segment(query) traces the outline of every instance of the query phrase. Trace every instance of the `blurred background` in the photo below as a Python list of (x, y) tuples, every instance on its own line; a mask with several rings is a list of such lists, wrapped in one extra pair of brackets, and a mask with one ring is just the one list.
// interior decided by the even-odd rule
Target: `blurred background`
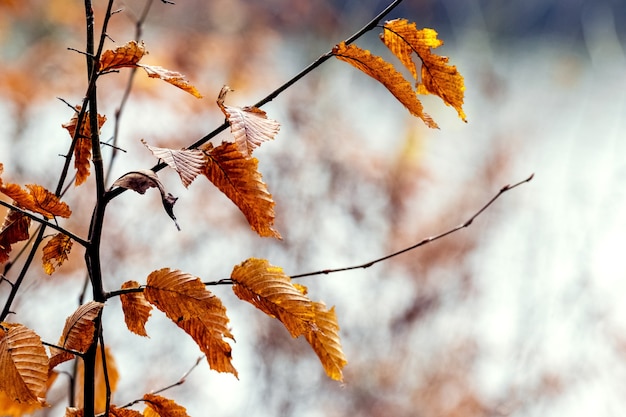
[[(380, 84), (341, 61), (330, 60), (263, 108), (282, 125), (278, 137), (255, 152), (264, 179), (275, 200), (280, 241), (258, 238), (234, 205), (206, 181), (198, 180), (185, 190), (174, 171), (159, 173), (168, 190), (179, 198), (175, 211), (182, 229), (179, 233), (163, 211), (157, 193), (125, 193), (109, 205), (103, 254), (107, 291), (130, 279), (142, 282), (153, 269), (175, 267), (212, 282), (229, 276), (233, 266), (250, 257), (264, 257), (290, 274), (361, 264), (462, 224), (505, 185), (536, 175), (531, 182), (504, 195), (466, 230), (365, 270), (301, 279), (311, 298), (336, 307), (347, 364), (342, 384), (327, 379), (315, 355), (303, 340), (293, 340), (281, 325), (235, 297), (227, 286), (210, 288), (226, 305), (235, 337), (233, 356), (240, 379), (210, 371), (204, 361), (180, 385), (162, 394), (186, 407), (191, 416), (406, 416), (435, 417), (510, 416), (621, 416), (626, 406), (626, 265), (624, 261), (626, 221), (626, 3), (618, 0), (539, 0), (508, 2), (489, 0), (406, 0), (386, 18), (402, 17), (438, 31), (445, 44), (435, 52), (447, 56), (465, 78), (467, 125), (437, 98), (424, 97), (424, 107), (441, 128), (433, 131), (411, 116)], [(125, 150), (113, 162), (109, 184), (129, 170), (151, 167), (156, 161), (140, 142), (178, 149), (196, 141), (224, 121), (214, 101), (223, 84), (233, 87), (226, 104), (243, 106), (255, 103), (357, 30), (387, 6), (386, 1), (178, 0), (174, 6), (154, 0), (140, 35), (150, 53), (142, 62), (184, 73), (206, 98), (199, 100), (171, 86), (137, 72), (129, 101), (116, 119), (130, 71), (107, 75), (99, 86), (99, 112), (108, 116), (101, 137), (109, 139), (118, 123), (117, 144)], [(78, 105), (85, 92), (84, 57), (66, 48), (85, 49), (83, 3), (69, 0), (30, 1), (0, 0), (0, 158), (5, 182), (38, 183), (53, 190), (70, 140), (62, 126), (73, 114), (57, 97)], [(150, 340), (131, 334), (124, 326), (119, 300), (110, 300), (105, 311), (105, 339), (114, 354), (121, 378), (113, 403), (122, 404), (177, 381), (201, 355), (194, 342), (157, 310), (147, 325)], [(80, 248), (76, 245), (69, 261), (50, 278), (35, 264), (14, 306), (12, 319), (33, 328), (47, 342), (57, 341), (67, 317), (76, 309), (85, 276)], [(135, 24), (146, 1), (119, 1), (108, 32), (111, 48), (137, 37)], [(64, 197), (75, 213), (64, 226), (85, 236), (92, 206), (93, 180)], [(38, 415), (62, 415), (67, 393), (67, 378), (60, 377), (47, 400), (54, 406)], [(374, 30), (356, 43), (392, 61)], [(101, 24), (105, 2), (97, 2), (96, 28)], [(7, 283), (0, 285), (0, 301), (8, 294)], [(226, 131), (212, 141), (217, 144), (230, 137)]]

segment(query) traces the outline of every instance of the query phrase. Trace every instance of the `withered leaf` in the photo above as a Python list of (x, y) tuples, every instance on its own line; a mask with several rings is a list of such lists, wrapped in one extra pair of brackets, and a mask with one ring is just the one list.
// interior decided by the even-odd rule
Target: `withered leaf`
[(232, 91), (229, 86), (224, 86), (218, 96), (217, 103), (224, 114), (231, 127), (231, 131), (240, 152), (246, 156), (250, 156), (254, 150), (264, 142), (274, 139), (280, 128), (280, 124), (276, 121), (272, 119), (268, 119), (266, 113), (261, 109), (254, 107), (242, 107), (228, 106), (223, 103), (227, 92)]
[(233, 283), (233, 292), (241, 299), (250, 303), (271, 317), (278, 319), (287, 329), (293, 338), (307, 333), (315, 329), (315, 313), (313, 303), (297, 288), (291, 283), (291, 279), (283, 272), (281, 268), (270, 265), (268, 261), (264, 259), (251, 258), (234, 267), (231, 276)]
[(418, 100), (415, 92), (410, 82), (405, 79), (391, 64), (385, 61), (380, 57), (372, 55), (369, 50), (364, 50), (353, 44), (347, 45), (343, 42), (333, 48), (333, 55), (337, 58), (350, 64), (381, 83), (408, 109), (410, 113), (424, 121), (426, 125), (432, 128), (437, 128), (438, 126), (430, 116), (423, 111), (422, 103)]
[(177, 200), (177, 198), (165, 191), (165, 188), (154, 171), (150, 170), (140, 170), (136, 171), (132, 171), (125, 174), (113, 183), (113, 187), (117, 186), (135, 191), (140, 194), (144, 194), (146, 190), (153, 187), (158, 189), (161, 195), (162, 203), (167, 214), (174, 222), (178, 230), (181, 230), (173, 211), (173, 207)]
[(184, 186), (187, 187), (192, 183), (195, 178), (203, 172), (207, 163), (207, 157), (203, 151), (196, 149), (187, 149), (177, 150), (157, 147), (149, 145), (142, 139), (141, 141), (155, 156), (163, 161), (178, 173)]
[(405, 19), (395, 19), (385, 23), (381, 40), (401, 61), (411, 72), (417, 81), (416, 66), (412, 58), (414, 52), (421, 61), (421, 80), (417, 85), (417, 94), (433, 94), (441, 98), (445, 104), (454, 107), (462, 121), (466, 121), (466, 116), (462, 108), (463, 104), (465, 87), (463, 78), (456, 67), (448, 64), (449, 59), (432, 53), (431, 50), (443, 45), (443, 41), (437, 38), (437, 31), (427, 28), (418, 30), (415, 23), (410, 23)]
[[(87, 351), (94, 339), (95, 327), (94, 321), (99, 314), (104, 305), (103, 303), (91, 301), (80, 306), (71, 316), (66, 319), (65, 325), (61, 336), (57, 344), (60, 347), (82, 353)], [(61, 363), (74, 358), (72, 353), (54, 347), (50, 347), (50, 369), (52, 369)]]
[[(120, 295), (120, 298), (126, 324), (128, 329), (132, 332), (141, 336), (148, 337), (145, 327), (151, 313), (152, 307), (145, 298), (143, 292), (131, 292)], [(122, 285), (121, 289), (140, 288), (140, 284), (135, 281), (127, 281)]]
[(100, 59), (98, 72), (102, 72), (125, 67), (135, 67), (142, 58), (147, 53), (144, 42), (138, 43), (132, 40), (114, 50), (107, 50), (103, 52)]
[[(75, 187), (84, 183), (90, 174), (90, 163), (92, 148), (90, 118), (88, 110), (81, 121), (81, 127), (76, 138), (76, 142), (74, 150), (74, 165), (76, 172)], [(78, 113), (77, 111), (69, 121), (61, 126), (67, 129), (71, 138), (75, 138), (78, 122)], [(98, 114), (98, 131), (107, 120), (105, 116)], [(80, 112), (80, 105), (75, 108)]]
[(190, 335), (205, 355), (211, 369), (221, 372), (229, 372), (237, 377), (237, 372), (231, 362), (231, 347), (224, 338), (235, 339), (228, 328), (229, 319), (226, 315), (226, 310), (219, 298), (207, 290), (200, 279), (184, 272), (165, 268), (152, 272), (148, 277), (144, 295), (146, 300), (165, 313), (169, 319)]
[(172, 71), (159, 66), (138, 64), (138, 66), (144, 69), (150, 78), (159, 78), (181, 89), (197, 98), (202, 98), (202, 96), (196, 88), (186, 80), (184, 75), (178, 72)]
[(327, 375), (334, 380), (341, 381), (343, 380), (342, 368), (348, 363), (342, 349), (339, 337), (339, 327), (333, 306), (329, 311), (323, 303), (319, 302), (314, 302), (315, 318), (316, 327), (305, 334), (306, 339), (317, 355)]
[(236, 144), (224, 142), (219, 146), (214, 148), (210, 143), (202, 147), (208, 157), (208, 161), (204, 175), (237, 206), (244, 215), (252, 229), (256, 231), (260, 236), (280, 238), (279, 232), (273, 229), (274, 217), (274, 203), (258, 169), (258, 159), (241, 154)]
[(40, 338), (34, 331), (20, 324), (1, 323), (0, 328), (0, 376), (0, 390), (16, 403), (45, 405), (45, 394), (47, 389), (48, 373), (48, 357)]
[(144, 394), (143, 400), (147, 407), (144, 412), (144, 417), (189, 417), (185, 408), (179, 405), (173, 401), (158, 395), (150, 394)]
[(49, 275), (52, 275), (57, 267), (61, 266), (67, 259), (72, 247), (73, 241), (66, 235), (62, 233), (58, 233), (44, 246), (43, 251), (43, 259), (42, 257), (44, 271)]
[(0, 233), (0, 263), (6, 263), (9, 259), (9, 255), (12, 249), (12, 245), (18, 242), (26, 240), (29, 238), (29, 228), (31, 219), (20, 212), (13, 210), (9, 210), (4, 220)]

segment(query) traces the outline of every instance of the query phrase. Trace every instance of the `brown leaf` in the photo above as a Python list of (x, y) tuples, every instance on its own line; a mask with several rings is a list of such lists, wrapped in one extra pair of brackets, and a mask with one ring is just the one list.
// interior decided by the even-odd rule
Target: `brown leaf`
[(230, 278), (234, 281), (233, 291), (239, 298), (250, 303), (271, 317), (278, 319), (287, 329), (293, 338), (307, 333), (315, 329), (315, 313), (313, 303), (297, 288), (291, 283), (291, 279), (283, 272), (281, 268), (270, 265), (268, 261), (263, 259), (250, 258), (234, 268)]
[(237, 107), (224, 105), (224, 99), (227, 92), (232, 91), (228, 86), (224, 86), (218, 96), (217, 103), (220, 108), (225, 115), (231, 127), (231, 132), (233, 135), (239, 151), (246, 156), (250, 156), (254, 150), (264, 142), (274, 139), (280, 128), (280, 124), (276, 121), (272, 119), (268, 119), (266, 113), (261, 109), (254, 107)]
[(81, 408), (71, 407), (67, 407), (65, 412), (64, 417), (83, 417), (84, 415), (84, 410)]
[(148, 277), (144, 295), (147, 301), (162, 311), (178, 326), (190, 335), (206, 356), (207, 361), (212, 369), (221, 372), (229, 372), (237, 377), (237, 372), (231, 362), (231, 347), (224, 338), (234, 339), (228, 328), (228, 319), (225, 308), (219, 299), (209, 291), (205, 287), (200, 279), (180, 271), (165, 268), (152, 272)]
[(12, 244), (29, 239), (29, 228), (31, 219), (19, 212), (14, 210), (9, 210), (0, 230), (0, 263), (6, 263), (9, 259), (9, 254), (12, 249)]
[(102, 72), (127, 67), (135, 67), (144, 55), (148, 53), (145, 48), (144, 42), (138, 43), (132, 40), (114, 50), (107, 50), (102, 53), (100, 60), (98, 72)]
[(324, 304), (320, 302), (314, 302), (316, 328), (306, 333), (305, 337), (319, 358), (326, 373), (331, 378), (338, 381), (343, 381), (342, 368), (348, 363), (342, 350), (339, 335), (339, 328), (335, 312), (334, 307), (328, 310)]
[[(102, 350), (99, 346), (96, 352), (95, 371), (95, 413), (102, 413), (106, 410), (107, 394), (107, 390), (102, 357)], [(105, 347), (106, 374), (108, 381), (112, 396), (115, 391), (119, 380), (119, 373), (115, 361), (109, 348)], [(74, 401), (77, 407), (82, 409), (84, 406), (83, 402), (84, 400), (84, 368), (83, 361), (77, 361), (77, 388), (75, 395)]]
[(173, 212), (173, 207), (177, 200), (177, 198), (166, 192), (163, 185), (154, 171), (150, 170), (140, 170), (136, 171), (132, 171), (117, 179), (112, 186), (116, 186), (136, 191), (140, 194), (144, 194), (147, 189), (154, 187), (158, 189), (161, 195), (162, 203), (166, 212), (174, 222), (178, 230), (180, 231), (180, 227)]
[(32, 415), (38, 410), (42, 408), (42, 405), (38, 402), (30, 404), (26, 403), (20, 403), (16, 402), (3, 391), (0, 390), (0, 414), (4, 417), (20, 417), (28, 415)]
[(183, 74), (173, 71), (171, 71), (159, 66), (143, 65), (139, 64), (138, 66), (144, 69), (150, 78), (159, 78), (169, 83), (198, 98), (202, 98), (202, 96), (195, 87), (186, 80)]
[(163, 161), (178, 173), (184, 186), (188, 187), (198, 175), (202, 174), (207, 163), (207, 157), (203, 151), (196, 149), (188, 149), (176, 150), (165, 148), (156, 147), (149, 145), (142, 139), (141, 141), (155, 156)]
[(462, 121), (466, 121), (466, 116), (462, 108), (463, 104), (465, 87), (463, 78), (455, 67), (448, 64), (448, 58), (433, 54), (430, 50), (443, 45), (443, 41), (437, 38), (437, 32), (428, 28), (418, 30), (415, 23), (410, 23), (405, 19), (396, 19), (385, 23), (381, 38), (383, 42), (401, 61), (412, 73), (417, 81), (416, 66), (412, 59), (412, 54), (415, 53), (421, 61), (421, 80), (418, 84), (417, 93), (422, 94), (433, 94), (439, 96), (445, 104), (454, 107)]
[(39, 336), (35, 332), (20, 324), (1, 323), (0, 328), (0, 383), (0, 391), (4, 392), (13, 402), (25, 404), (34, 404), (45, 405), (45, 394), (47, 389), (48, 373), (48, 356)]
[[(89, 121), (89, 112), (85, 112), (77, 138), (74, 150), (74, 165), (76, 172), (75, 186), (78, 186), (85, 182), (90, 174), (90, 163), (92, 147), (91, 136), (91, 127)], [(63, 128), (67, 129), (72, 139), (75, 137), (78, 123), (78, 112), (76, 112), (69, 122), (62, 125)], [(99, 130), (106, 121), (106, 117), (98, 114), (98, 128)], [(76, 106), (77, 110), (80, 111), (80, 106)]]
[[(82, 305), (69, 317), (66, 320), (65, 326), (57, 345), (61, 347), (82, 353), (87, 351), (94, 339), (95, 327), (94, 321), (99, 314), (104, 305), (103, 303), (92, 301)], [(50, 369), (52, 369), (61, 363), (71, 359), (75, 356), (71, 353), (51, 346), (50, 351), (51, 355), (50, 360)]]
[(179, 405), (173, 401), (157, 395), (151, 394), (145, 394), (143, 399), (147, 407), (144, 412), (144, 417), (189, 417), (185, 408)]
[(355, 45), (347, 45), (343, 42), (333, 48), (333, 54), (340, 60), (347, 62), (384, 85), (409, 111), (413, 115), (422, 119), (430, 128), (437, 128), (438, 126), (430, 116), (424, 112), (421, 102), (417, 99), (416, 94), (412, 86), (393, 66), (377, 56), (372, 55), (369, 51), (362, 49)]
[(62, 233), (58, 233), (44, 246), (43, 251), (43, 259), (42, 257), (44, 271), (49, 275), (52, 275), (57, 267), (61, 266), (67, 259), (72, 247), (73, 242), (68, 236)]
[[(122, 294), (120, 297), (122, 307), (127, 328), (132, 332), (141, 336), (148, 337), (145, 327), (145, 325), (149, 318), (151, 313), (152, 307), (145, 298), (143, 292), (133, 292)], [(140, 288), (140, 284), (135, 281), (128, 281), (123, 284), (122, 285), (121, 289)]]
[(239, 151), (236, 144), (224, 142), (215, 149), (210, 143), (202, 147), (208, 157), (208, 161), (204, 175), (234, 203), (242, 212), (253, 230), (263, 237), (274, 237), (280, 239), (280, 234), (272, 228), (274, 221), (274, 201), (257, 169), (258, 165), (258, 159), (247, 157)]

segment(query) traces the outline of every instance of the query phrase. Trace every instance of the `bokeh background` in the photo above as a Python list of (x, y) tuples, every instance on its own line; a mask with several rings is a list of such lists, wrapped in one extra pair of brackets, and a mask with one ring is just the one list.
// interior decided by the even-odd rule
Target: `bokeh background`
[[(626, 143), (626, 3), (617, 0), (441, 1), (407, 0), (386, 18), (403, 17), (437, 31), (446, 44), (437, 51), (448, 56), (465, 77), (467, 125), (456, 117), (456, 112), (431, 96), (424, 98), (425, 107), (442, 129), (430, 130), (410, 115), (382, 86), (344, 63), (332, 59), (263, 108), (283, 125), (277, 139), (256, 151), (265, 180), (277, 203), (277, 226), (283, 241), (257, 238), (235, 207), (208, 183), (199, 180), (185, 190), (174, 172), (159, 173), (168, 190), (180, 198), (175, 209), (182, 231), (178, 232), (164, 212), (156, 192), (143, 195), (125, 193), (110, 205), (104, 240), (106, 285), (111, 291), (130, 278), (144, 283), (150, 271), (164, 267), (178, 268), (212, 282), (229, 276), (233, 266), (250, 257), (263, 257), (291, 274), (359, 264), (413, 244), (464, 222), (504, 186), (535, 174), (533, 181), (504, 195), (466, 230), (368, 269), (303, 279), (311, 298), (336, 306), (347, 363), (343, 385), (327, 379), (315, 356), (303, 340), (292, 340), (283, 327), (237, 299), (226, 285), (211, 288), (226, 304), (236, 340), (233, 353), (240, 379), (210, 371), (204, 361), (190, 373), (183, 384), (162, 394), (185, 406), (191, 416), (516, 416), (621, 416), (626, 406), (626, 263)], [(117, 144), (127, 152), (117, 154), (108, 184), (129, 170), (151, 167), (155, 161), (139, 140), (175, 149), (190, 144), (224, 122), (214, 100), (224, 83), (236, 90), (226, 99), (230, 105), (252, 105), (369, 21), (388, 4), (384, 1), (180, 0), (173, 6), (154, 1), (140, 35), (150, 53), (143, 61), (182, 72), (206, 97), (200, 101), (166, 84), (137, 73), (132, 94), (118, 121), (115, 117), (129, 73), (109, 74), (100, 85), (100, 112), (108, 116), (101, 135), (110, 139), (118, 122)], [(0, 1), (0, 156), (6, 181), (41, 184), (53, 190), (70, 138), (61, 126), (73, 112), (56, 97), (79, 104), (86, 86), (83, 56), (66, 48), (84, 49), (84, 14), (81, 1), (4, 1)], [(149, 340), (126, 331), (118, 300), (110, 300), (105, 310), (105, 337), (122, 376), (113, 402), (122, 404), (177, 381), (199, 358), (198, 347), (158, 311), (148, 323)], [(51, 343), (58, 339), (66, 317), (75, 310), (85, 277), (78, 246), (68, 263), (50, 278), (35, 264), (15, 305), (12, 320), (26, 324)], [(146, 2), (126, 0), (115, 5), (124, 10), (113, 17), (108, 35), (119, 45), (137, 36), (135, 24)], [(86, 233), (92, 201), (89, 184), (66, 194), (74, 215), (66, 226), (77, 233)], [(53, 407), (38, 415), (62, 416), (68, 378), (60, 377), (49, 396)], [(391, 60), (374, 31), (356, 43)], [(96, 2), (97, 25), (101, 23), (104, 2)], [(9, 291), (5, 282), (0, 287), (1, 298)], [(213, 142), (229, 139), (226, 131)]]

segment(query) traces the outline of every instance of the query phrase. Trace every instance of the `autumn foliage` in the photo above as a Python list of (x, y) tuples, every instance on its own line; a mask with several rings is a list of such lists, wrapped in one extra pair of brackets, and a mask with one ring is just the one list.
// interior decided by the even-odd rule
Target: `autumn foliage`
[[(282, 324), (291, 337), (304, 339), (318, 358), (327, 377), (342, 382), (347, 359), (341, 345), (339, 321), (334, 309), (309, 296), (306, 286), (294, 283), (289, 275), (266, 259), (250, 258), (235, 266), (228, 278), (215, 283), (174, 268), (158, 266), (145, 277), (133, 277), (118, 288), (110, 288), (108, 277), (102, 276), (100, 239), (108, 203), (128, 189), (143, 194), (153, 187), (158, 191), (165, 211), (180, 230), (174, 211), (177, 198), (168, 191), (156, 172), (166, 168), (175, 171), (186, 189), (197, 180), (210, 182), (233, 203), (253, 231), (260, 236), (281, 239), (275, 224), (275, 202), (261, 173), (255, 151), (269, 141), (279, 139), (280, 124), (257, 105), (239, 107), (226, 104), (229, 86), (211, 94), (225, 118), (224, 128), (230, 127), (230, 138), (218, 144), (209, 143), (212, 135), (185, 148), (174, 149), (137, 138), (153, 156), (156, 164), (152, 169), (138, 168), (122, 175), (106, 189), (103, 174), (100, 129), (113, 115), (99, 115), (95, 87), (101, 77), (116, 77), (119, 72), (138, 69), (148, 76), (168, 83), (199, 99), (203, 96), (184, 75), (174, 70), (141, 63), (148, 52), (145, 42), (132, 40), (120, 46), (114, 46), (103, 28), (102, 45), (108, 46), (98, 51), (93, 44), (86, 52), (90, 76), (84, 101), (73, 106), (73, 116), (61, 126), (69, 133), (67, 163), (72, 162), (74, 180), (61, 173), (56, 192), (35, 184), (20, 185), (9, 182), (10, 175), (0, 163), (0, 191), (8, 201), (1, 204), (9, 209), (0, 229), (0, 263), (8, 265), (24, 252), (14, 252), (16, 244), (34, 239), (31, 251), (38, 254), (44, 273), (52, 277), (79, 245), (85, 252), (85, 270), (93, 290), (93, 299), (84, 302), (68, 317), (58, 340), (45, 342), (32, 330), (10, 319), (13, 296), (20, 290), (21, 277), (2, 276), (2, 280), (10, 283), (12, 296), (5, 302), (0, 324), (0, 415), (21, 416), (46, 405), (46, 393), (57, 377), (57, 365), (75, 360), (76, 397), (67, 409), (65, 416), (89, 416), (106, 412), (111, 416), (187, 416), (185, 408), (160, 395), (136, 393), (137, 401), (130, 405), (112, 404), (110, 398), (117, 385), (118, 376), (113, 353), (102, 341), (101, 317), (110, 298), (120, 297), (126, 328), (137, 336), (148, 337), (146, 322), (160, 311), (196, 344), (211, 369), (239, 377), (233, 363), (232, 348), (237, 332), (237, 323), (231, 323), (223, 301), (207, 288), (209, 284), (230, 285), (236, 296)], [(422, 29), (405, 19), (394, 19), (382, 24), (380, 38), (396, 58), (393, 63), (351, 42), (340, 42), (326, 55), (348, 63), (378, 81), (411, 113), (433, 129), (439, 126), (425, 111), (419, 97), (427, 94), (434, 95), (456, 110), (460, 119), (467, 120), (462, 108), (465, 87), (463, 78), (447, 58), (433, 53), (443, 43), (432, 29)], [(96, 186), (95, 202), (87, 236), (76, 235), (64, 226), (74, 212), (63, 200), (68, 180), (86, 193), (93, 192), (85, 185), (92, 181)], [(413, 79), (405, 79), (398, 64), (407, 69)], [(136, 403), (144, 404), (142, 413), (130, 407)], [(54, 229), (54, 234), (43, 234), (48, 229)], [(110, 9), (105, 18), (114, 16)], [(24, 272), (31, 266), (26, 262)]]

